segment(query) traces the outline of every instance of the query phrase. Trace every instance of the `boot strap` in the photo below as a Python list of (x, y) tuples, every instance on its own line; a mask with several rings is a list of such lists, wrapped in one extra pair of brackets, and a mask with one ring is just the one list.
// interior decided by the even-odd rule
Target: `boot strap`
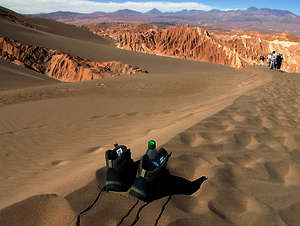
[(116, 168), (118, 165), (118, 161), (114, 160), (107, 160), (107, 164), (108, 168)]
[(140, 173), (139, 174), (141, 175), (138, 175), (144, 178), (149, 174), (149, 173), (150, 172), (144, 169), (141, 169)]

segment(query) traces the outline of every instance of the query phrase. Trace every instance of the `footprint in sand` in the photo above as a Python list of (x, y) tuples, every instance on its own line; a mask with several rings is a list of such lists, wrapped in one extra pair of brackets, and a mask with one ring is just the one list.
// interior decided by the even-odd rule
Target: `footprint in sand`
[(289, 172), (290, 168), (290, 164), (289, 161), (285, 160), (283, 160), (281, 161), (270, 162), (268, 160), (265, 164), (265, 167), (269, 175), (269, 179), (272, 181), (281, 183), (285, 184), (286, 182), (286, 177)]
[(300, 179), (300, 168), (296, 163), (292, 163), (289, 165), (289, 169), (288, 172), (285, 176), (284, 178), (284, 182), (286, 186), (299, 186), (300, 184), (299, 177)]
[(273, 123), (272, 122), (268, 117), (264, 116), (261, 118), (262, 124), (262, 126), (268, 128), (272, 128), (273, 127)]
[(6, 131), (8, 132), (0, 133), (0, 135), (10, 134), (11, 135), (15, 133), (17, 131)]
[(98, 146), (90, 148), (86, 151), (87, 153), (92, 154), (102, 153), (102, 152), (107, 150), (109, 149), (109, 145), (105, 145), (103, 146)]
[(287, 131), (282, 131), (282, 134), (283, 140), (282, 144), (290, 150), (292, 150), (299, 147), (300, 145), (300, 134), (295, 134), (295, 131), (291, 130), (290, 131), (286, 130)]
[(295, 136), (294, 134), (295, 140), (298, 144), (300, 147), (300, 134), (296, 134)]
[(232, 113), (232, 117), (234, 121), (239, 122), (243, 122), (245, 120), (245, 116), (244, 116), (237, 114), (234, 113), (233, 115)]
[(253, 168), (257, 167), (257, 165), (265, 163), (265, 160), (262, 158), (257, 158), (257, 159), (249, 161), (248, 163), (244, 165), (246, 168)]
[(48, 124), (42, 124), (40, 125), (39, 125), (35, 128), (43, 128), (48, 126)]
[(130, 112), (125, 115), (129, 116), (135, 116), (139, 113), (137, 112)]
[(215, 118), (214, 119), (209, 121), (205, 121), (201, 124), (205, 127), (211, 129), (218, 130), (222, 130), (227, 126), (222, 126), (224, 125), (220, 122), (218, 121), (221, 121)]
[(197, 147), (201, 145), (202, 144), (206, 144), (207, 142), (208, 141), (199, 134), (192, 132), (184, 132), (180, 134), (180, 138), (181, 142), (191, 147)]
[(103, 119), (104, 117), (104, 115), (93, 115), (95, 116), (91, 116), (88, 118), (92, 120), (99, 119)]
[(246, 148), (252, 150), (256, 150), (261, 145), (254, 136), (251, 136), (251, 140), (250, 143), (245, 146)]
[(236, 133), (232, 136), (234, 136), (234, 141), (239, 145), (243, 147), (245, 147), (251, 143), (253, 135), (251, 135), (251, 133), (244, 131), (240, 131), (242, 132)]
[(193, 197), (191, 196), (179, 196), (181, 195), (174, 197), (171, 201), (172, 205), (179, 209), (180, 210), (185, 212), (186, 213), (190, 213), (199, 214), (207, 212), (207, 207), (204, 211), (202, 210), (204, 205), (201, 205), (202, 208), (199, 209), (198, 201)]
[(258, 201), (251, 197), (247, 197), (249, 198), (246, 198), (246, 208), (247, 212), (261, 213), (265, 210), (264, 209), (261, 203), (258, 202)]
[(68, 161), (62, 160), (55, 160), (51, 162), (51, 165), (57, 167), (65, 165), (69, 162)]
[[(224, 189), (218, 189), (217, 194), (215, 198), (208, 202), (208, 209), (222, 218), (231, 221), (231, 219), (238, 217), (246, 211), (247, 211), (246, 196), (241, 192), (235, 189), (222, 188)], [(223, 207), (226, 206), (226, 208)]]
[(98, 115), (90, 116), (89, 119), (92, 120), (100, 119), (111, 118), (117, 118), (122, 116), (122, 114), (113, 114), (109, 115)]
[(300, 149), (295, 149), (293, 150), (289, 153), (291, 157), (291, 158), (293, 161), (294, 162), (300, 167)]
[(122, 116), (122, 114), (112, 114), (107, 117), (111, 118), (118, 118)]
[(223, 126), (225, 131), (233, 131), (236, 127), (234, 123), (229, 120), (225, 120), (221, 122), (222, 126)]
[(279, 110), (275, 112), (275, 117), (279, 120), (286, 120), (287, 118), (286, 114), (282, 111), (280, 110)]
[(210, 143), (216, 144), (220, 143), (226, 139), (227, 138), (224, 133), (219, 131), (220, 130), (215, 130), (211, 132), (204, 132), (200, 133), (200, 136), (204, 138), (204, 139)]
[(272, 149), (279, 151), (283, 151), (281, 150), (285, 149), (282, 143), (283, 138), (281, 137), (273, 137), (272, 133), (267, 129), (265, 129), (265, 131), (261, 133), (257, 133), (255, 136), (255, 139), (260, 143), (267, 146)]
[(284, 221), (288, 225), (294, 226), (299, 225), (299, 220), (300, 206), (300, 202), (296, 203), (295, 203), (279, 211), (279, 214), (280, 216)]

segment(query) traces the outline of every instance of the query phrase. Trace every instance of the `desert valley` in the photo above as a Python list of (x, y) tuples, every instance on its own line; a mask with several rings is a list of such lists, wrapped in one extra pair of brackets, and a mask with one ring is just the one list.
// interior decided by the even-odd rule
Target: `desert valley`
[[(288, 12), (251, 8), (244, 11), (186, 12), (168, 14), (155, 10), (142, 14), (128, 10), (112, 13), (81, 14), (62, 12), (46, 14), (22, 15), (0, 6), (0, 222), (0, 226), (37, 225), (47, 226), (54, 225), (65, 226), (76, 225), (77, 215), (94, 201), (106, 178), (105, 152), (116, 143), (130, 147), (133, 160), (137, 161), (146, 153), (148, 140), (153, 139), (172, 154), (168, 162), (168, 168), (171, 174), (193, 181), (204, 175), (208, 178), (193, 195), (173, 195), (158, 224), (168, 226), (253, 225), (300, 225), (300, 32), (299, 17)], [(81, 226), (116, 225), (137, 200), (127, 192), (104, 192), (95, 206), (81, 217)], [(163, 198), (146, 205), (136, 225), (155, 225), (155, 220), (167, 198)], [(269, 70), (267, 59), (261, 65), (260, 56), (266, 56), (273, 51), (283, 54), (282, 70)], [(137, 213), (137, 207), (124, 221), (121, 225), (131, 225)], [(279, 18), (282, 33), (276, 30), (268, 18)], [(265, 19), (259, 28), (249, 18), (249, 12), (255, 14), (255, 20)], [(201, 19), (204, 15), (207, 20), (193, 24), (193, 18)], [(212, 14), (223, 15), (223, 20), (214, 20)], [(241, 22), (227, 19), (238, 15)]]

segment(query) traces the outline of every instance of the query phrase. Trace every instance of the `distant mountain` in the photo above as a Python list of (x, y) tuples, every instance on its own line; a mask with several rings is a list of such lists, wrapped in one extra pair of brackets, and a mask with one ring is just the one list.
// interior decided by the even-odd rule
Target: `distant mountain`
[(49, 19), (66, 22), (69, 21), (71, 21), (83, 18), (87, 15), (85, 14), (73, 12), (61, 11), (56, 11), (58, 12), (46, 13), (36, 14), (30, 15), (26, 15), (24, 16), (35, 17), (46, 19)]
[(111, 13), (113, 14), (121, 16), (139, 16), (144, 14), (142, 13), (137, 11), (126, 9), (122, 9), (124, 10), (119, 10), (115, 12)]
[(153, 8), (153, 9), (147, 12), (146, 13), (146, 14), (153, 15), (159, 15), (164, 14), (162, 12), (155, 8)]
[(50, 19), (81, 25), (91, 23), (114, 22), (137, 23), (178, 24), (188, 24), (192, 26), (200, 26), (209, 29), (215, 29), (228, 30), (226, 29), (254, 30), (273, 33), (290, 32), (296, 35), (300, 36), (300, 17), (289, 11), (264, 8), (251, 7), (245, 10), (233, 10), (225, 11), (213, 9), (209, 11), (197, 10), (183, 10), (176, 12), (162, 12), (157, 9), (153, 9), (147, 12), (143, 13), (137, 11), (126, 9), (110, 13), (102, 12), (98, 12), (86, 14), (81, 13), (65, 12), (60, 11), (46, 14), (38, 14), (26, 15), (32, 17), (37, 17)]

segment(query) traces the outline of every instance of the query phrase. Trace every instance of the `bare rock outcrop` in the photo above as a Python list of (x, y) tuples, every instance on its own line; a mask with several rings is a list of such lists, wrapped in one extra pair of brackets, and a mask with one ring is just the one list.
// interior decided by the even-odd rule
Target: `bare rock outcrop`
[(98, 62), (85, 59), (55, 50), (36, 46), (23, 44), (17, 41), (7, 38), (0, 37), (0, 56), (5, 60), (31, 69), (62, 81), (71, 82), (99, 79), (104, 77), (125, 74), (147, 73), (147, 72), (135, 66), (130, 65), (115, 61), (107, 62)]
[(223, 48), (219, 43), (214, 40), (206, 30), (199, 28), (193, 28), (186, 25), (179, 27), (169, 27), (166, 29), (159, 29), (158, 27), (150, 25), (124, 25), (120, 24), (109, 28), (97, 27), (95, 30), (91, 29), (90, 30), (99, 35), (106, 35), (116, 40), (116, 46), (122, 48), (134, 51), (143, 52), (151, 54), (183, 58), (216, 63), (231, 66), (238, 68), (244, 67), (246, 63), (242, 61), (235, 51), (230, 51), (227, 47)]
[(259, 59), (261, 55), (265, 56), (274, 50), (278, 53), (282, 53), (284, 58), (282, 70), (289, 72), (300, 72), (300, 53), (300, 39), (288, 33), (276, 34), (265, 34), (257, 32), (240, 32), (236, 31), (228, 32), (209, 32), (201, 28), (184, 25), (180, 27), (170, 27), (163, 29), (150, 25), (131, 25), (121, 24), (113, 25), (101, 24), (93, 27), (90, 25), (89, 30), (97, 34), (108, 36), (116, 40), (117, 47), (140, 52), (202, 61), (210, 62), (230, 66), (238, 69), (246, 67), (250, 65), (256, 65), (260, 63)]

